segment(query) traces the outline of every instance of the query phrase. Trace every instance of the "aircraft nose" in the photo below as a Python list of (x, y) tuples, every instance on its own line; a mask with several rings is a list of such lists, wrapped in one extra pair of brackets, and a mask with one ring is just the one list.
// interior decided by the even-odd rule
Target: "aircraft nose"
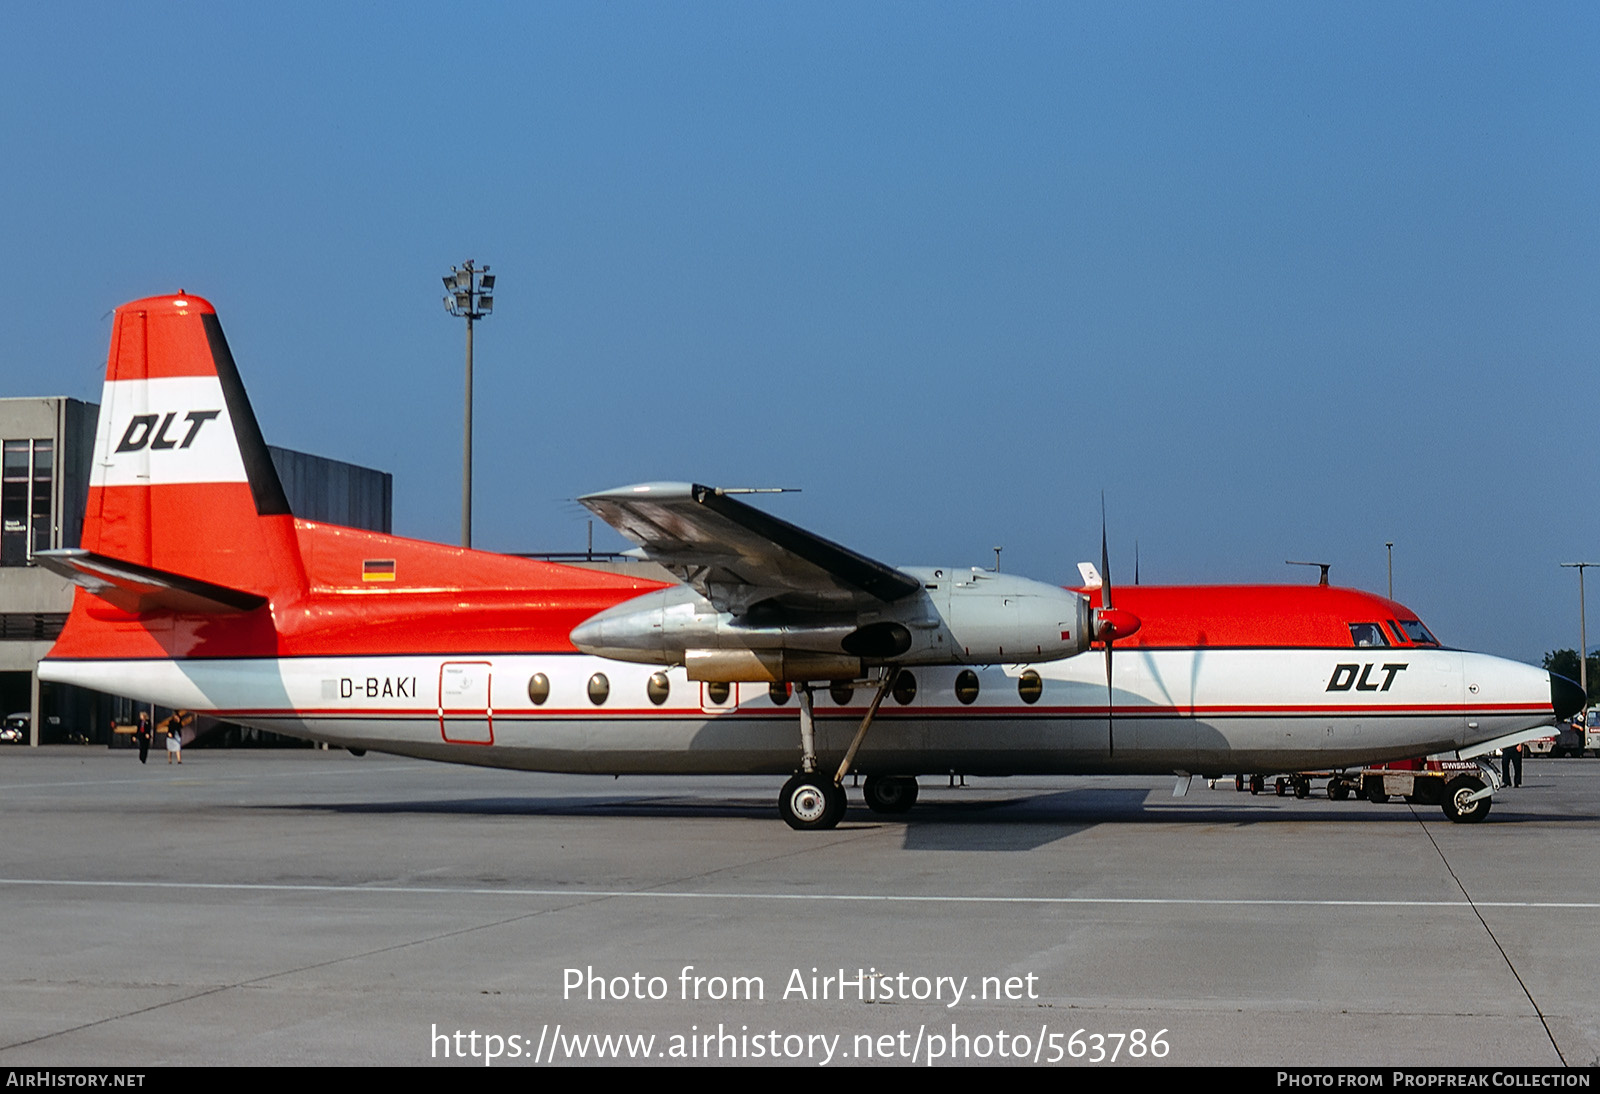
[(1552, 705), (1558, 719), (1566, 720), (1577, 714), (1586, 704), (1586, 698), (1580, 685), (1560, 675), (1549, 673), (1550, 679)]

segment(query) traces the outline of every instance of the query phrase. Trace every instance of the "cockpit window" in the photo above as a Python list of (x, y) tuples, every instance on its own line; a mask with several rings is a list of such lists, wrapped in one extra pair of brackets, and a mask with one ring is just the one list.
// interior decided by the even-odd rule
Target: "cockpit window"
[(1358, 647), (1375, 647), (1386, 646), (1390, 644), (1380, 625), (1376, 623), (1351, 623), (1349, 627), (1354, 645)]
[(1414, 644), (1439, 646), (1438, 641), (1418, 619), (1401, 619), (1398, 624), (1407, 637)]

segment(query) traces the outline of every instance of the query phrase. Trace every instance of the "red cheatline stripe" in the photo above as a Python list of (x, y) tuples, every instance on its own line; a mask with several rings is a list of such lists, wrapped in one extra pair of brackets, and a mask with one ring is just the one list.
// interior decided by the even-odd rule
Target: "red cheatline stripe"
[[(1476, 708), (1413, 706), (1318, 708), (1296, 707), (1223, 707), (1191, 708), (1118, 706), (1110, 709), (1119, 717), (1205, 717), (1289, 714), (1351, 718), (1377, 714), (1408, 716), (1455, 714), (1463, 716), (1520, 714), (1534, 716), (1550, 714), (1548, 708), (1506, 704)], [(636, 717), (667, 718), (736, 713), (743, 716), (795, 717), (797, 707), (720, 708), (709, 711), (691, 707), (589, 707), (567, 708), (545, 707), (494, 708), (493, 717)], [(877, 718), (889, 720), (955, 716), (976, 718), (1029, 717), (1106, 717), (1108, 707), (979, 707), (975, 706), (881, 710)], [(420, 708), (231, 708), (202, 712), (212, 717), (439, 717), (437, 707)], [(859, 716), (866, 709), (845, 707), (818, 711), (818, 716)], [(485, 716), (483, 711), (446, 711), (446, 717), (457, 719)]]

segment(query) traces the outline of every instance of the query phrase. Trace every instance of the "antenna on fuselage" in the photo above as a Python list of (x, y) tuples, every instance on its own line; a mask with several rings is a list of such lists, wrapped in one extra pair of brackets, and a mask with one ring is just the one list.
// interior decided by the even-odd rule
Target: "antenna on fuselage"
[(1329, 571), (1332, 564), (1326, 563), (1285, 560), (1285, 564), (1292, 565), (1315, 566), (1320, 568), (1319, 586), (1329, 586)]

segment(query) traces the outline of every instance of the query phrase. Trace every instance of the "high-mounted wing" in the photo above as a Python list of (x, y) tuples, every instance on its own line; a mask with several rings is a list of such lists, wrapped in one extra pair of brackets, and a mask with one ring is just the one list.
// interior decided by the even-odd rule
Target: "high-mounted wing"
[(688, 483), (645, 483), (587, 495), (578, 500), (640, 547), (644, 555), (699, 592), (719, 610), (741, 615), (754, 604), (770, 601), (805, 610), (843, 610), (891, 603), (920, 590), (920, 580), (763, 512), (714, 488)]

